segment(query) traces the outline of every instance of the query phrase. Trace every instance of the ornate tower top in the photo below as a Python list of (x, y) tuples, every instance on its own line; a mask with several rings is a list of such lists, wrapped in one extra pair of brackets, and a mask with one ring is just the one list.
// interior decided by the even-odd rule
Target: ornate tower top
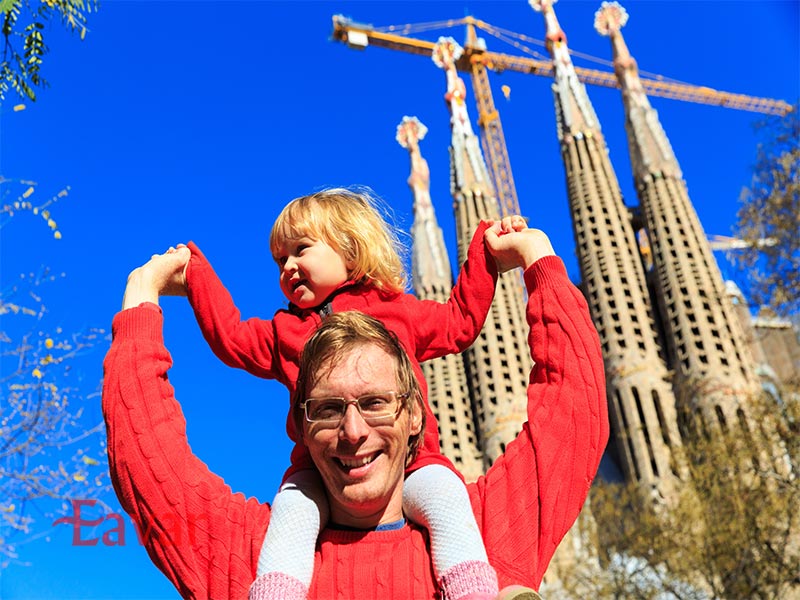
[(455, 197), (468, 186), (480, 186), (484, 189), (480, 193), (487, 197), (494, 195), (487, 169), (469, 118), (466, 101), (466, 89), (463, 79), (458, 76), (455, 63), (463, 53), (463, 49), (452, 37), (440, 37), (433, 49), (432, 61), (446, 72), (447, 89), (445, 99), (451, 114), (451, 138), (453, 158), (453, 177), (451, 181), (451, 191)]
[[(408, 179), (408, 185), (412, 190), (414, 198), (413, 206), (414, 216), (412, 258), (412, 276), (414, 289), (419, 293), (429, 296), (434, 288), (448, 291), (452, 285), (452, 275), (441, 231), (438, 225), (431, 199), (429, 186), (430, 176), (427, 161), (422, 157), (418, 142), (425, 137), (428, 128), (415, 117), (405, 116), (397, 127), (396, 139), (400, 145), (408, 150), (411, 163), (411, 172)], [(441, 298), (433, 298), (442, 302), (447, 298)]]
[(459, 133), (463, 135), (473, 135), (473, 132), (466, 107), (466, 89), (463, 79), (459, 77), (454, 63), (463, 55), (463, 48), (451, 37), (440, 37), (433, 49), (432, 58), (435, 65), (446, 71), (447, 83), (447, 91), (445, 95), (445, 100), (449, 105), (454, 134)]
[(601, 7), (595, 14), (595, 19), (594, 26), (597, 32), (604, 36), (609, 36), (614, 32), (618, 32), (626, 25), (628, 18), (628, 13), (617, 1), (603, 1)]
[(411, 173), (407, 182), (414, 192), (414, 208), (415, 214), (418, 218), (420, 211), (424, 212), (426, 217), (433, 214), (433, 209), (430, 197), (429, 188), (430, 177), (427, 162), (421, 155), (418, 142), (425, 138), (428, 128), (415, 117), (404, 116), (401, 122), (397, 127), (396, 139), (401, 146), (409, 151), (411, 162)]
[(615, 73), (620, 84), (630, 121), (629, 134), (632, 163), (635, 178), (645, 178), (656, 173), (681, 178), (682, 174), (668, 139), (660, 124), (656, 113), (652, 108), (641, 83), (636, 62), (630, 54), (621, 32), (628, 20), (628, 12), (616, 1), (604, 1), (595, 15), (594, 27), (598, 33), (611, 39)]
[(559, 140), (568, 135), (581, 136), (588, 133), (590, 135), (600, 132), (601, 128), (584, 86), (579, 80), (574, 68), (567, 45), (567, 38), (556, 17), (553, 6), (556, 0), (529, 0), (530, 6), (545, 17), (547, 48), (553, 60), (555, 73), (553, 91), (556, 99), (558, 120)]
[(418, 145), (418, 142), (425, 138), (428, 130), (426, 126), (419, 121), (417, 117), (404, 116), (401, 122), (397, 127), (396, 139), (402, 147), (408, 149)]
[[(542, 13), (545, 19), (546, 27), (546, 40), (548, 43), (548, 48), (552, 55), (554, 51), (551, 46), (557, 44), (566, 46), (566, 36), (558, 21), (554, 12), (553, 6), (558, 0), (529, 0), (529, 4), (535, 12)], [(562, 51), (566, 54), (568, 54), (565, 46)]]

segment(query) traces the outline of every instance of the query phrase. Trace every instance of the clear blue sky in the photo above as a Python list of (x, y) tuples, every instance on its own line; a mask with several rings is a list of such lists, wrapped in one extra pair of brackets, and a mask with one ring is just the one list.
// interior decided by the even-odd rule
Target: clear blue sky
[[(72, 193), (52, 209), (64, 237), (53, 241), (39, 220), (24, 214), (2, 230), (2, 284), (45, 263), (67, 277), (46, 291), (50, 323), (68, 330), (111, 326), (129, 271), (172, 244), (194, 239), (214, 264), (245, 315), (269, 316), (284, 303), (267, 247), (268, 228), (287, 200), (327, 185), (368, 184), (392, 205), (406, 230), (411, 224), (407, 153), (393, 139), (402, 116), (415, 114), (430, 130), (421, 147), (431, 167), (433, 198), (452, 253), (453, 228), (448, 165), (448, 114), (443, 101), (444, 75), (428, 59), (373, 47), (361, 53), (329, 40), (333, 13), (378, 25), (427, 22), (472, 15), (498, 26), (543, 39), (543, 20), (523, 2), (173, 2), (104, 0), (83, 43), (52, 25), (47, 33), (52, 51), (43, 68), (52, 86), (24, 111), (12, 113), (10, 100), (0, 113), (0, 175), (38, 182), (32, 201), (42, 202), (68, 184)], [(630, 20), (623, 33), (641, 69), (717, 89), (795, 101), (800, 94), (799, 2), (759, 1), (697, 2), (627, 1)], [(195, 452), (235, 490), (270, 501), (288, 460), (289, 446), (283, 428), (288, 399), (282, 387), (224, 367), (208, 350), (183, 299), (165, 299), (166, 339), (176, 364), (170, 375), (187, 416), (189, 440)], [(0, 598), (174, 598), (176, 593), (138, 545), (129, 519), (125, 547), (72, 547), (70, 527), (53, 527), (49, 537), (19, 548), (31, 566), (11, 566), (0, 575)], [(728, 234), (755, 155), (754, 114), (657, 98), (652, 100), (680, 162), (701, 221), (709, 234)], [(493, 79), (523, 213), (551, 235), (574, 280), (578, 275), (548, 79), (508, 72)], [(634, 203), (620, 95), (616, 90), (589, 88), (628, 204)], [(591, 27), (599, 2), (561, 0), (555, 7), (572, 49), (608, 60), (611, 45)], [(89, 391), (101, 377), (102, 350), (80, 364)], [(101, 419), (98, 400), (86, 401), (85, 418)], [(489, 49), (515, 52), (494, 39), (488, 39)], [(501, 84), (512, 88), (508, 102), (500, 92)], [(448, 33), (463, 42), (463, 29)]]

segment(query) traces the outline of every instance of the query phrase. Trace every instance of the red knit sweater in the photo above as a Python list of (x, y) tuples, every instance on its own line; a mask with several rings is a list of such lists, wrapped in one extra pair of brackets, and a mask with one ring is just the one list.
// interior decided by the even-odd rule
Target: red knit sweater
[[(185, 421), (166, 374), (172, 362), (163, 342), (161, 312), (143, 306), (122, 311), (113, 320), (114, 339), (104, 365), (103, 411), (106, 419), (111, 476), (121, 504), (144, 533), (145, 544), (152, 559), (185, 598), (245, 598), (256, 573), (257, 559), (270, 517), (270, 506), (234, 493), (192, 453), (185, 436)], [(528, 393), (528, 421), (483, 478), (468, 486), (472, 506), (483, 535), (490, 562), (496, 569), (501, 587), (515, 582), (537, 588), (556, 546), (577, 517), (597, 469), (608, 435), (603, 366), (597, 337), (582, 295), (568, 280), (560, 259), (546, 256), (524, 273), (529, 293), (527, 316), (531, 329), (529, 340), (535, 364)], [(412, 524), (396, 531), (360, 532), (325, 530), (320, 537), (309, 598), (332, 599), (436, 598), (437, 593), (425, 531)]]
[[(492, 303), (497, 281), (497, 268), (484, 245), (484, 233), (489, 224), (483, 221), (476, 230), (457, 281), (447, 303), (419, 299), (409, 294), (382, 292), (370, 285), (348, 283), (336, 291), (324, 308), (329, 312), (357, 310), (379, 319), (387, 329), (396, 335), (411, 359), (425, 401), (427, 424), (422, 445), (408, 472), (430, 464), (441, 464), (457, 472), (451, 462), (441, 454), (435, 417), (428, 402), (427, 385), (419, 363), (446, 355), (464, 351), (477, 339)], [(188, 297), (203, 335), (216, 355), (227, 365), (245, 370), (260, 377), (279, 380), (293, 393), (296, 385), (300, 356), (305, 343), (321, 323), (320, 308), (300, 309), (294, 305), (276, 312), (272, 320), (253, 318), (243, 320), (229, 293), (197, 246), (190, 241), (191, 258), (186, 273)], [(287, 410), (287, 434), (296, 443), (291, 456), (291, 466), (287, 474), (314, 467), (305, 445), (298, 442), (292, 411)]]

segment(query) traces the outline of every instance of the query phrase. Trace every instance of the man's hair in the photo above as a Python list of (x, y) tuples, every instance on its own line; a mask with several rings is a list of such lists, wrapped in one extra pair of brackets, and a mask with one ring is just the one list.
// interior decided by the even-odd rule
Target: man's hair
[(371, 284), (380, 290), (396, 293), (403, 292), (406, 285), (406, 276), (401, 256), (406, 254), (406, 247), (401, 243), (398, 229), (389, 224), (383, 215), (389, 213), (384, 203), (366, 190), (355, 191), (342, 188), (332, 188), (294, 199), (282, 211), (274, 223), (270, 236), (270, 249), (274, 260), (278, 263), (284, 242), (306, 236), (326, 243), (342, 256), (349, 268), (348, 276), (352, 280)]
[(356, 311), (347, 311), (329, 315), (306, 343), (301, 357), (298, 379), (292, 402), (296, 427), (298, 432), (302, 431), (304, 415), (301, 403), (308, 398), (308, 390), (312, 389), (320, 379), (337, 365), (337, 359), (362, 346), (373, 345), (379, 347), (395, 360), (398, 392), (408, 394), (403, 403), (402, 409), (410, 414), (414, 404), (418, 402), (422, 417), (420, 433), (409, 437), (409, 450), (406, 464), (410, 463), (416, 454), (424, 434), (426, 423), (426, 412), (423, 403), (421, 390), (411, 362), (395, 334), (391, 332), (377, 319)]

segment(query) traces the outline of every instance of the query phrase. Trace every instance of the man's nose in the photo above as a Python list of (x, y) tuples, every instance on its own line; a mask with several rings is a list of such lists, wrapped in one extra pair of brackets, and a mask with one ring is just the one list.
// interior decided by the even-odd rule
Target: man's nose
[(369, 426), (364, 420), (355, 404), (347, 404), (344, 415), (340, 424), (340, 438), (352, 443), (356, 443), (357, 441), (366, 437), (369, 435)]

